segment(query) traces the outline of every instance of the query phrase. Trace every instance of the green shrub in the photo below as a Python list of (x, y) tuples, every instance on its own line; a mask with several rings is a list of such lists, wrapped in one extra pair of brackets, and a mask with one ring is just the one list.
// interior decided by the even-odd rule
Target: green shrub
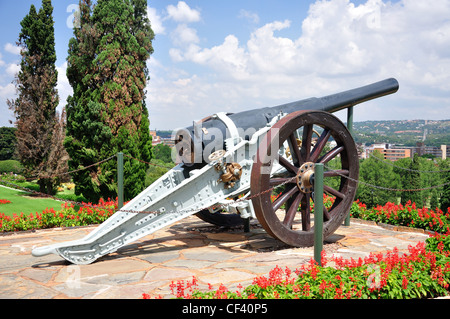
[(22, 173), (24, 168), (23, 167), (19, 161), (13, 160), (3, 160), (5, 161), (0, 161), (0, 173), (7, 173), (20, 174)]

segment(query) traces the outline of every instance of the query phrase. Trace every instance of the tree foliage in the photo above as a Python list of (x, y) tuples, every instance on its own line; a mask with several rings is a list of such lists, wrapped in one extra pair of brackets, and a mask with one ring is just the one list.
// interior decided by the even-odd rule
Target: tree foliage
[[(382, 162), (383, 155), (376, 150), (373, 155), (377, 157), (378, 159), (371, 157), (362, 161), (360, 165), (360, 180), (368, 184), (395, 189), (399, 189), (401, 184), (398, 175), (393, 174), (393, 168), (390, 166)], [(387, 202), (395, 202), (397, 195), (395, 191), (387, 191), (382, 189), (378, 189), (362, 183), (360, 183), (358, 188), (356, 197), (370, 207), (380, 204), (382, 205)]]
[[(356, 198), (365, 203), (370, 207), (378, 205), (383, 205), (387, 202), (400, 202), (405, 205), (409, 201), (413, 202), (420, 207), (425, 206), (429, 207), (433, 209), (440, 206), (443, 211), (447, 211), (444, 203), (447, 197), (450, 198), (450, 192), (446, 193), (450, 186), (436, 187), (450, 182), (448, 167), (450, 160), (433, 159), (433, 160), (415, 155), (414, 158), (405, 158), (392, 162), (383, 159), (383, 156), (379, 152), (375, 152), (373, 156), (368, 159), (362, 160), (360, 166), (360, 180), (364, 183), (360, 183), (357, 191)], [(393, 190), (380, 189), (364, 184), (367, 183)], [(393, 189), (400, 189), (404, 191), (396, 191)], [(410, 191), (418, 189), (420, 191)]]
[[(145, 103), (145, 88), (148, 78), (146, 62), (153, 51), (152, 44), (153, 34), (146, 12), (146, 0), (99, 0), (94, 7), (91, 0), (80, 0), (79, 27), (74, 28), (74, 36), (69, 43), (67, 76), (73, 89), (73, 95), (68, 98), (67, 115), (67, 137), (64, 144), (71, 157), (69, 164), (71, 169), (83, 168), (120, 152), (146, 162), (151, 160), (151, 140), (149, 132), (148, 112)], [(77, 194), (82, 194), (91, 201), (97, 201), (101, 198), (112, 198), (117, 195), (116, 176), (116, 162), (110, 161), (73, 174)], [(147, 164), (125, 157), (124, 169), (125, 183), (125, 198), (129, 199), (137, 195), (144, 187)]]
[(160, 160), (165, 163), (172, 163), (172, 150), (170, 146), (163, 144), (158, 144), (154, 146), (152, 150), (153, 152), (153, 157), (156, 159)]
[(411, 191), (414, 190), (421, 189), (422, 187), (421, 175), (420, 172), (421, 166), (419, 162), (419, 157), (416, 153), (413, 158), (410, 162), (409, 169), (407, 173), (402, 180), (403, 189), (411, 190), (402, 195), (402, 202), (405, 203), (409, 201), (416, 203), (420, 207), (424, 206), (423, 200), (422, 191)]
[(14, 159), (17, 141), (16, 143), (16, 136), (15, 134), (17, 129), (13, 127), (0, 127), (0, 161), (3, 160), (7, 160)]
[(56, 111), (59, 100), (56, 88), (57, 80), (55, 44), (54, 33), (53, 8), (50, 0), (42, 0), (42, 8), (37, 12), (35, 6), (31, 5), (29, 12), (21, 22), (21, 30), (17, 44), (21, 47), (21, 57), (20, 70), (14, 82), (19, 96), (14, 100), (8, 100), (9, 107), (14, 111), (16, 118), (15, 127), (16, 125), (17, 149), (19, 159), (25, 168), (28, 175), (37, 177), (41, 192), (52, 194), (56, 181), (52, 176), (56, 173), (51, 168), (61, 169), (59, 164), (48, 166), (51, 153), (55, 155), (56, 141), (53, 137), (54, 130), (59, 121)]

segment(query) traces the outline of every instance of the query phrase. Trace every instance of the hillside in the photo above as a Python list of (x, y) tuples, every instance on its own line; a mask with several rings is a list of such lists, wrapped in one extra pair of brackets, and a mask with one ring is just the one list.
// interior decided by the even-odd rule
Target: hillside
[[(371, 144), (378, 143), (388, 143), (407, 146), (416, 146), (416, 142), (424, 142), (428, 146), (450, 145), (450, 120), (388, 120), (384, 121), (369, 121), (355, 122), (353, 127), (355, 139), (357, 143)], [(157, 131), (156, 134), (162, 138), (171, 138), (172, 131)]]
[(357, 143), (373, 144), (374, 143), (389, 143), (408, 146), (415, 146), (417, 142), (423, 142), (428, 146), (439, 146), (443, 144), (450, 145), (450, 120), (391, 120), (387, 121), (371, 121), (355, 122), (353, 127), (355, 139)]

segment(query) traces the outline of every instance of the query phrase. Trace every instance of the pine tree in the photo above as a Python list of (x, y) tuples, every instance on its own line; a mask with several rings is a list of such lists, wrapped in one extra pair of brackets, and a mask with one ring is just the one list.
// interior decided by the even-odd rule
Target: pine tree
[(21, 30), (18, 43), (21, 48), (21, 68), (15, 80), (18, 97), (14, 100), (8, 100), (8, 106), (15, 112), (17, 130), (16, 134), (19, 159), (29, 175), (37, 177), (41, 192), (52, 194), (56, 182), (52, 177), (53, 173), (47, 169), (47, 162), (52, 149), (52, 137), (56, 119), (56, 110), (59, 100), (56, 88), (57, 80), (55, 43), (54, 36), (53, 8), (50, 0), (43, 0), (41, 9), (37, 12), (35, 6), (31, 5), (29, 13), (21, 22)]
[[(82, 168), (115, 155), (118, 151), (142, 161), (131, 160), (127, 156), (124, 164), (125, 190), (125, 198), (130, 199), (139, 193), (144, 187), (147, 165), (140, 161), (148, 162), (151, 158), (151, 139), (149, 133), (148, 111), (145, 105), (145, 89), (148, 78), (146, 63), (153, 50), (151, 43), (153, 36), (146, 13), (146, 1), (110, 0), (98, 0), (94, 9), (90, 0), (81, 0), (80, 5), (80, 28), (74, 28), (74, 38), (70, 39), (67, 75), (75, 93), (68, 100), (68, 115), (66, 147), (71, 157), (69, 164), (71, 169)], [(117, 193), (116, 178), (116, 162), (109, 161), (75, 174), (76, 194), (82, 194), (91, 201), (96, 201), (100, 198), (115, 197)]]

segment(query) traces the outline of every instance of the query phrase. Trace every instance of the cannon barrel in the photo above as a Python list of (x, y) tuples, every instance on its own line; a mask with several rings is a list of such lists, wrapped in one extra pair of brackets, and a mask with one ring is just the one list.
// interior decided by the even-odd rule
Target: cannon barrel
[(276, 116), (281, 113), (288, 114), (299, 110), (322, 111), (333, 113), (351, 107), (364, 102), (397, 92), (399, 85), (397, 79), (391, 78), (385, 80), (357, 88), (319, 98), (315, 97), (277, 106), (250, 110), (238, 113), (226, 114), (226, 119), (215, 115), (198, 122), (191, 126), (177, 131), (175, 138), (176, 149), (179, 157), (179, 161), (186, 163), (203, 163), (209, 154), (204, 154), (204, 150), (208, 148), (208, 153), (212, 153), (214, 150), (225, 149), (224, 140), (234, 135), (230, 131), (230, 120), (234, 130), (238, 132), (239, 136), (244, 139), (249, 140), (255, 132), (264, 127)]

